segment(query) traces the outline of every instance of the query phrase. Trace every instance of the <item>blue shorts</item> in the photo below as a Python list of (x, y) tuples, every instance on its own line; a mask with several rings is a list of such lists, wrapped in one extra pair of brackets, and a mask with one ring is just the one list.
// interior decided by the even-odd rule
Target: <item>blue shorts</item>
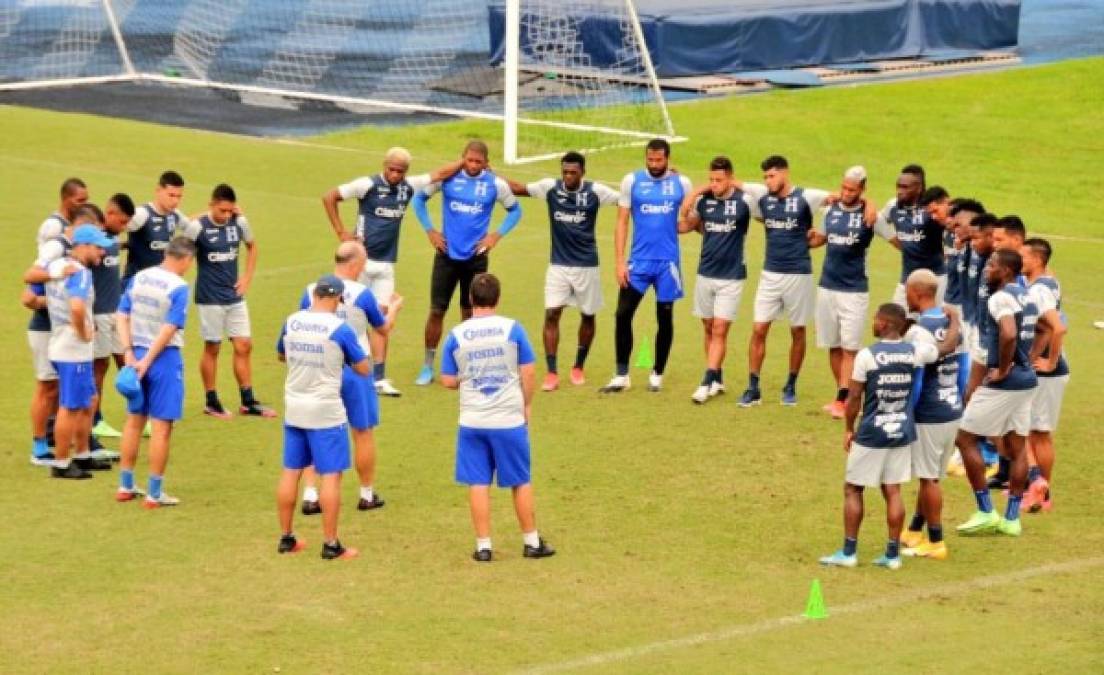
[(496, 472), (498, 487), (515, 487), (530, 483), (530, 448), (527, 425), (514, 428), (483, 429), (460, 426), (458, 431), (455, 476), (457, 482), (469, 485), (490, 485)]
[(96, 393), (92, 362), (63, 362), (55, 361), (51, 363), (58, 374), (59, 386), (59, 407), (71, 410), (84, 410), (91, 407), (93, 398)]
[(283, 464), (285, 469), (300, 470), (312, 465), (319, 474), (341, 473), (350, 468), (350, 458), (347, 425), (318, 429), (305, 429), (284, 424), (284, 443)]
[(341, 397), (345, 408), (349, 426), (358, 431), (374, 428), (379, 425), (379, 403), (372, 374), (361, 376), (349, 367), (345, 366), (342, 374)]
[[(143, 393), (142, 406), (135, 406), (128, 400), (127, 413), (150, 417), (157, 420), (174, 421), (182, 419), (184, 395), (184, 383), (183, 362), (180, 348), (166, 347), (153, 362), (145, 375), (140, 381)], [(134, 347), (135, 357), (140, 360), (149, 351), (146, 347)]]
[(674, 261), (650, 260), (629, 262), (629, 284), (641, 294), (645, 294), (650, 286), (654, 286), (657, 302), (673, 302), (684, 296), (680, 269), (678, 263)]

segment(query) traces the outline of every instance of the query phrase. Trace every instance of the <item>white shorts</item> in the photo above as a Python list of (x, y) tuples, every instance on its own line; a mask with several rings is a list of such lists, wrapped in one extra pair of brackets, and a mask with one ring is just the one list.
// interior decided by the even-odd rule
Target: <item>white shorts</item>
[(358, 280), (370, 290), (381, 308), (386, 307), (395, 291), (395, 284), (394, 263), (368, 260)]
[(852, 442), (847, 461), (845, 479), (848, 484), (872, 488), (909, 482), (911, 475), (911, 461), (910, 446), (891, 448), (871, 448)]
[(1032, 399), (1036, 388), (1021, 390), (1004, 390), (980, 385), (973, 394), (965, 409), (960, 426), (962, 430), (979, 436), (990, 437), (999, 437), (1009, 432), (1013, 432), (1021, 436), (1027, 436), (1030, 429)]
[(94, 359), (107, 358), (115, 354), (122, 354), (124, 350), (116, 325), (114, 314), (98, 314), (94, 316), (95, 330), (93, 343), (94, 347)]
[(1031, 402), (1031, 414), (1030, 431), (1051, 432), (1056, 430), (1065, 389), (1069, 380), (1069, 374), (1057, 377), (1047, 377), (1041, 376), (1037, 378), (1038, 384)]
[(697, 275), (694, 292), (694, 316), (706, 319), (716, 318), (730, 322), (734, 320), (738, 312), (745, 280), (720, 279)]
[(603, 300), (599, 267), (567, 266), (552, 264), (547, 267), (544, 291), (545, 308), (561, 308), (567, 306), (576, 306), (583, 315), (593, 316), (603, 307)]
[(32, 355), (32, 360), (36, 381), (55, 381), (59, 378), (48, 355), (49, 343), (51, 335), (50, 331), (37, 331), (27, 330), (28, 341)]
[(250, 322), (247, 304), (245, 300), (231, 305), (213, 305), (201, 304), (197, 306), (200, 322), (200, 330), (202, 339), (208, 343), (221, 343), (225, 337), (234, 338), (247, 338), (251, 337)]
[(942, 423), (916, 423), (917, 439), (910, 445), (912, 473), (916, 478), (934, 480), (945, 478), (948, 464), (955, 449), (955, 441), (959, 425), (959, 420)]
[[(936, 306), (940, 308), (943, 304), (948, 281), (946, 273), (941, 275), (936, 275), (937, 283)], [(903, 282), (899, 282), (896, 286), (893, 296), (892, 302), (908, 310), (906, 292), (906, 287)]]
[(819, 348), (842, 348), (851, 351), (859, 351), (863, 346), (863, 338), (869, 305), (869, 294), (864, 292), (842, 292), (818, 287), (816, 299), (816, 322), (817, 344)]
[(784, 274), (762, 271), (754, 300), (754, 323), (769, 323), (779, 318), (786, 312), (791, 326), (798, 327), (805, 326), (812, 317), (814, 305), (813, 293), (814, 283), (812, 274)]
[(982, 365), (987, 365), (988, 361), (988, 354), (987, 349), (980, 344), (980, 332), (979, 328), (975, 326), (971, 326), (969, 338), (969, 351), (971, 360)]

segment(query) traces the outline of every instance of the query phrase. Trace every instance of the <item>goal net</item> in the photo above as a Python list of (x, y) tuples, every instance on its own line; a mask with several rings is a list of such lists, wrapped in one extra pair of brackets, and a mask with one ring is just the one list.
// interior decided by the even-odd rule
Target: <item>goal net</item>
[(0, 4), (0, 91), (121, 81), (207, 88), (225, 92), (247, 104), (291, 108), (314, 105), (331, 106), (367, 116), (413, 114), (479, 118), (501, 122), (504, 159), (510, 162), (550, 157), (570, 149), (592, 151), (674, 134), (631, 0), (102, 0), (3, 0)]

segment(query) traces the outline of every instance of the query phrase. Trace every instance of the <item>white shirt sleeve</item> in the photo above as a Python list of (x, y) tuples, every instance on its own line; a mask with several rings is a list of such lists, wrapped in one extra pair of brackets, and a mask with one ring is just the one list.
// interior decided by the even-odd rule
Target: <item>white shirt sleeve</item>
[(544, 199), (550, 191), (554, 189), (555, 185), (555, 179), (549, 178), (545, 178), (527, 185), (527, 191), (530, 197)]
[[(891, 211), (896, 207), (897, 202), (896, 198), (890, 198), (880, 212), (880, 217), (887, 223), (891, 223)], [(892, 223), (889, 227), (893, 228)]]
[(872, 370), (876, 369), (877, 365), (869, 348), (864, 348), (856, 355), (851, 376), (851, 379), (860, 382), (867, 382), (867, 373)]
[(684, 194), (690, 194), (693, 190), (693, 186), (690, 178), (683, 174), (679, 174), (678, 177), (679, 181), (684, 192)]
[(192, 241), (196, 241), (202, 233), (203, 229), (198, 220), (195, 221), (181, 221), (173, 235), (182, 236), (192, 240)]
[(65, 251), (64, 246), (58, 241), (51, 239), (43, 243), (38, 250), (38, 255), (34, 265), (43, 268), (47, 268), (51, 263), (64, 257)]
[(241, 237), (243, 242), (248, 243), (253, 243), (254, 239), (252, 229), (246, 217), (244, 215), (237, 218), (237, 223), (241, 230)]
[(913, 324), (904, 336), (904, 341), (916, 344), (924, 343), (927, 344), (937, 344), (934, 335), (927, 329), (919, 325)]
[(355, 199), (362, 199), (374, 186), (374, 180), (370, 177), (360, 177), (350, 182), (341, 185), (337, 188), (339, 193), (343, 200)]
[(829, 193), (823, 190), (809, 188), (803, 189), (803, 195), (811, 210), (814, 214), (818, 212), (824, 204), (829, 194)]
[(620, 193), (602, 183), (594, 182), (592, 188), (599, 199), (599, 203), (603, 205), (611, 205), (619, 203), (620, 199)]
[(759, 207), (759, 201), (770, 192), (765, 185), (754, 183), (744, 183), (742, 189), (745, 194), (745, 200), (751, 212), (752, 217), (758, 219), (762, 219), (762, 214)]
[(1035, 284), (1029, 290), (1029, 296), (1035, 303), (1041, 316), (1052, 310), (1057, 310), (1057, 299), (1052, 289), (1042, 284)]
[[(918, 362), (922, 364), (931, 364), (938, 360), (939, 356), (939, 351), (937, 345), (932, 342), (918, 342), (913, 344)], [(929, 331), (922, 331), (926, 333)]]
[(631, 208), (631, 199), (632, 189), (635, 179), (635, 174), (629, 173), (622, 180), (620, 188), (620, 197), (618, 201), (618, 206), (624, 208)]
[(994, 320), (999, 322), (1004, 316), (1012, 316), (1022, 308), (1015, 298), (1009, 293), (1002, 289), (991, 296), (988, 301), (988, 310), (990, 315)]
[(36, 244), (40, 247), (49, 240), (63, 233), (63, 223), (56, 217), (52, 215), (41, 224), (36, 237)]
[(431, 183), (431, 176), (427, 173), (421, 174), (406, 177), (406, 180), (415, 191), (423, 189)]
[(128, 223), (125, 229), (129, 232), (134, 232), (142, 229), (148, 220), (150, 215), (148, 208), (144, 205), (137, 208), (134, 215)]
[(427, 197), (430, 197), (438, 192), (441, 188), (441, 182), (430, 182), (420, 189), (421, 193)]
[(875, 235), (879, 236), (888, 241), (896, 238), (896, 232), (894, 226), (888, 222), (883, 213), (879, 213), (878, 217), (873, 227)]
[(517, 200), (506, 180), (500, 177), (495, 177), (496, 199), (503, 207), (510, 209), (517, 205)]
[(172, 235), (175, 236), (184, 232), (190, 231), (192, 228), (192, 221), (179, 209), (174, 212), (177, 217), (177, 225)]

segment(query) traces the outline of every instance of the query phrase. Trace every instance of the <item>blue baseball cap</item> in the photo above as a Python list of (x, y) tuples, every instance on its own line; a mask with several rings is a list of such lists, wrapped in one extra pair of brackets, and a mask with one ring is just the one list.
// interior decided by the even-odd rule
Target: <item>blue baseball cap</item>
[(344, 290), (344, 284), (342, 280), (334, 275), (325, 275), (316, 282), (313, 294), (319, 297), (342, 297)]
[(77, 227), (74, 232), (72, 240), (73, 245), (89, 244), (106, 249), (112, 247), (115, 243), (113, 239), (109, 238), (101, 229), (93, 225), (86, 224)]
[(128, 408), (141, 408), (144, 402), (144, 397), (137, 371), (131, 366), (127, 366), (118, 370), (115, 380), (115, 389), (128, 400)]

